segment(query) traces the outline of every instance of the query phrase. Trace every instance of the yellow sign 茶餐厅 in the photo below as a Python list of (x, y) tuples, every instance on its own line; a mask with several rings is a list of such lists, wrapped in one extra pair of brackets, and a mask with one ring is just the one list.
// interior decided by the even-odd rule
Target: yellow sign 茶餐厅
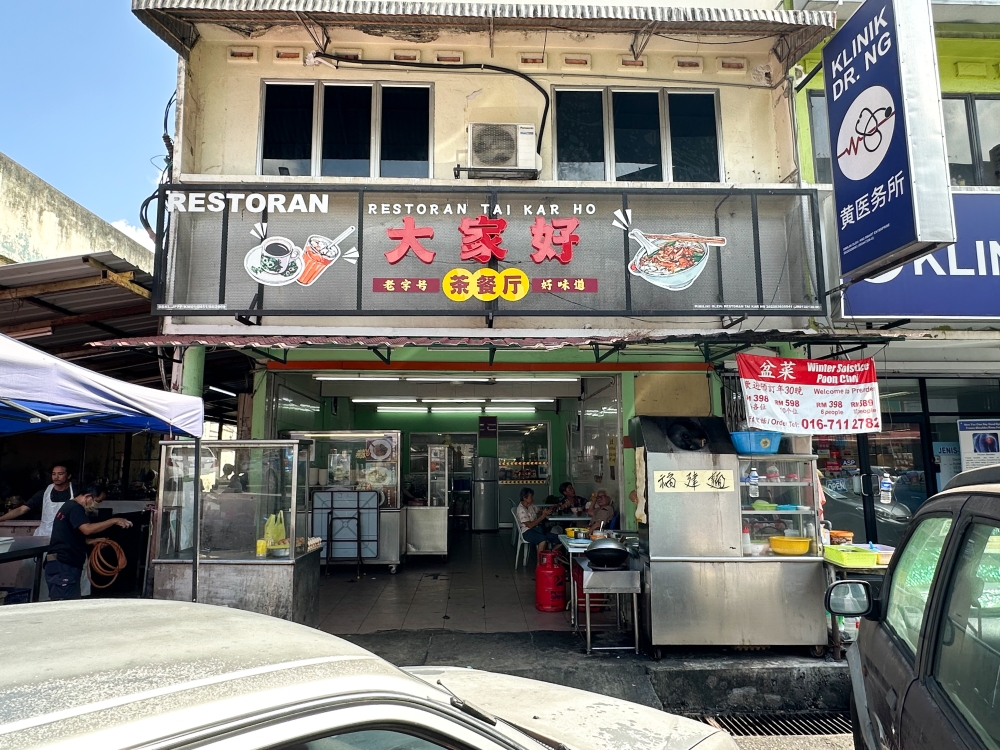
[(491, 301), (500, 298), (510, 301), (517, 301), (524, 298), (529, 290), (530, 283), (526, 274), (519, 269), (510, 268), (499, 271), (489, 268), (482, 268), (473, 272), (464, 268), (456, 268), (447, 272), (442, 281), (442, 291), (451, 301), (464, 302), (474, 297), (483, 301)]
[(652, 489), (656, 492), (666, 493), (731, 491), (735, 488), (734, 475), (732, 470), (703, 469), (705, 470), (696, 470), (654, 471)]

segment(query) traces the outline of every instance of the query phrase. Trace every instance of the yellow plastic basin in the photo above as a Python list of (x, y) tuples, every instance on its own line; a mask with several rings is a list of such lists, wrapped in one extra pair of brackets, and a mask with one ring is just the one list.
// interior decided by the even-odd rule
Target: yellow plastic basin
[(799, 556), (808, 554), (811, 540), (807, 537), (798, 537), (772, 536), (769, 540), (772, 551), (776, 554), (780, 555)]

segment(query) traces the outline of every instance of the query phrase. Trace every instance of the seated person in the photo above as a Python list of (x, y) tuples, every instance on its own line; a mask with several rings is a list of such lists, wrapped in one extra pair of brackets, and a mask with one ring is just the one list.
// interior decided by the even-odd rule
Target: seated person
[(610, 529), (612, 519), (614, 518), (615, 512), (608, 494), (605, 490), (599, 490), (596, 494), (594, 503), (588, 511), (591, 518), (589, 529), (592, 531), (599, 529)]
[(560, 546), (557, 534), (544, 531), (543, 522), (553, 513), (554, 507), (545, 508), (541, 512), (533, 505), (534, 499), (534, 491), (528, 487), (523, 487), (520, 492), (520, 501), (515, 510), (516, 518), (521, 535), (526, 542), (536, 545), (539, 552), (544, 551), (548, 545), (552, 545), (553, 549)]
[(558, 506), (558, 511), (568, 511), (575, 515), (579, 515), (583, 513), (586, 503), (586, 499), (575, 494), (575, 490), (571, 482), (566, 481), (559, 485), (559, 492), (562, 497), (562, 501)]

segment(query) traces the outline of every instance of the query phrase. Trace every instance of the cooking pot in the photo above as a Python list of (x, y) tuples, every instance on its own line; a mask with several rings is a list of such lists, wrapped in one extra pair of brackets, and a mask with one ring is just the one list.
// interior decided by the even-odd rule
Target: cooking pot
[(629, 551), (617, 540), (609, 538), (601, 538), (591, 542), (584, 553), (591, 565), (600, 568), (617, 568), (623, 566), (629, 558)]

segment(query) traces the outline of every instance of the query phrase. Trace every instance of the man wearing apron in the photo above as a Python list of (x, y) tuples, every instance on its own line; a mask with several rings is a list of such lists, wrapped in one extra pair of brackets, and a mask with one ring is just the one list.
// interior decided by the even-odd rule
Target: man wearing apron
[(56, 465), (52, 467), (51, 477), (52, 483), (31, 497), (28, 502), (0, 516), (0, 522), (15, 519), (29, 513), (34, 517), (41, 518), (41, 523), (33, 535), (47, 537), (51, 536), (52, 524), (56, 514), (63, 502), (73, 498), (73, 487), (71, 481), (71, 475), (66, 467), (62, 465)]
[[(24, 504), (1, 516), (0, 521), (12, 520), (28, 514), (35, 517), (40, 517), (41, 522), (33, 534), (38, 537), (50, 537), (55, 516), (63, 503), (75, 497), (69, 470), (64, 465), (56, 465), (52, 467), (51, 477), (52, 483), (44, 490), (37, 492)], [(42, 601), (48, 599), (47, 586), (43, 575), (41, 597)], [(26, 561), (23, 566), (30, 567), (36, 564), (32, 561)]]

